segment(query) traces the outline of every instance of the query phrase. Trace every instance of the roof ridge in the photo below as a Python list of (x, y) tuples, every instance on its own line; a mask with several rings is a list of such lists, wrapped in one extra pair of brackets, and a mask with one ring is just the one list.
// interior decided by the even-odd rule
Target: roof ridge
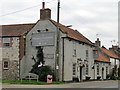
[(32, 25), (37, 23), (25, 23), (23, 24), (12, 24), (4, 25), (0, 25), (1, 26), (14, 26), (25, 25)]

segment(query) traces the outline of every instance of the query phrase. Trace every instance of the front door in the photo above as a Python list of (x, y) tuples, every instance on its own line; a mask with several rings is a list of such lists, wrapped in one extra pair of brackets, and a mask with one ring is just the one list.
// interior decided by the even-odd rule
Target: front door
[(104, 68), (102, 68), (102, 81), (104, 78)]
[(80, 65), (80, 81), (82, 81), (82, 67)]

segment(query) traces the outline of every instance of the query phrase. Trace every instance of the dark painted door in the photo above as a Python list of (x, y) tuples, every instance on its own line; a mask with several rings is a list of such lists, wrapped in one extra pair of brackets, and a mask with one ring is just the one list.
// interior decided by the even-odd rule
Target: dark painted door
[(80, 81), (82, 81), (82, 67), (80, 67)]

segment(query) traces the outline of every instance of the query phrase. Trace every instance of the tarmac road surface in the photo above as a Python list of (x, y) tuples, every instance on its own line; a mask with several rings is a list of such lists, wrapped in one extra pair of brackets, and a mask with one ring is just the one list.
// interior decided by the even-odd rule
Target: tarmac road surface
[(92, 81), (86, 82), (72, 83), (63, 84), (57, 85), (59, 84), (55, 85), (26, 85), (12, 84), (4, 84), (3, 83), (2, 88), (118, 88), (119, 84), (120, 86), (120, 81), (118, 84), (118, 81), (108, 80), (110, 81)]

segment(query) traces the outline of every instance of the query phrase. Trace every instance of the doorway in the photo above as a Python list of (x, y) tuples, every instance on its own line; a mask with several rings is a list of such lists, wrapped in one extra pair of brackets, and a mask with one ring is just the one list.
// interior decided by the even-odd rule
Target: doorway
[(80, 81), (82, 81), (82, 66), (80, 66)]
[(104, 80), (104, 67), (102, 67), (102, 80)]

